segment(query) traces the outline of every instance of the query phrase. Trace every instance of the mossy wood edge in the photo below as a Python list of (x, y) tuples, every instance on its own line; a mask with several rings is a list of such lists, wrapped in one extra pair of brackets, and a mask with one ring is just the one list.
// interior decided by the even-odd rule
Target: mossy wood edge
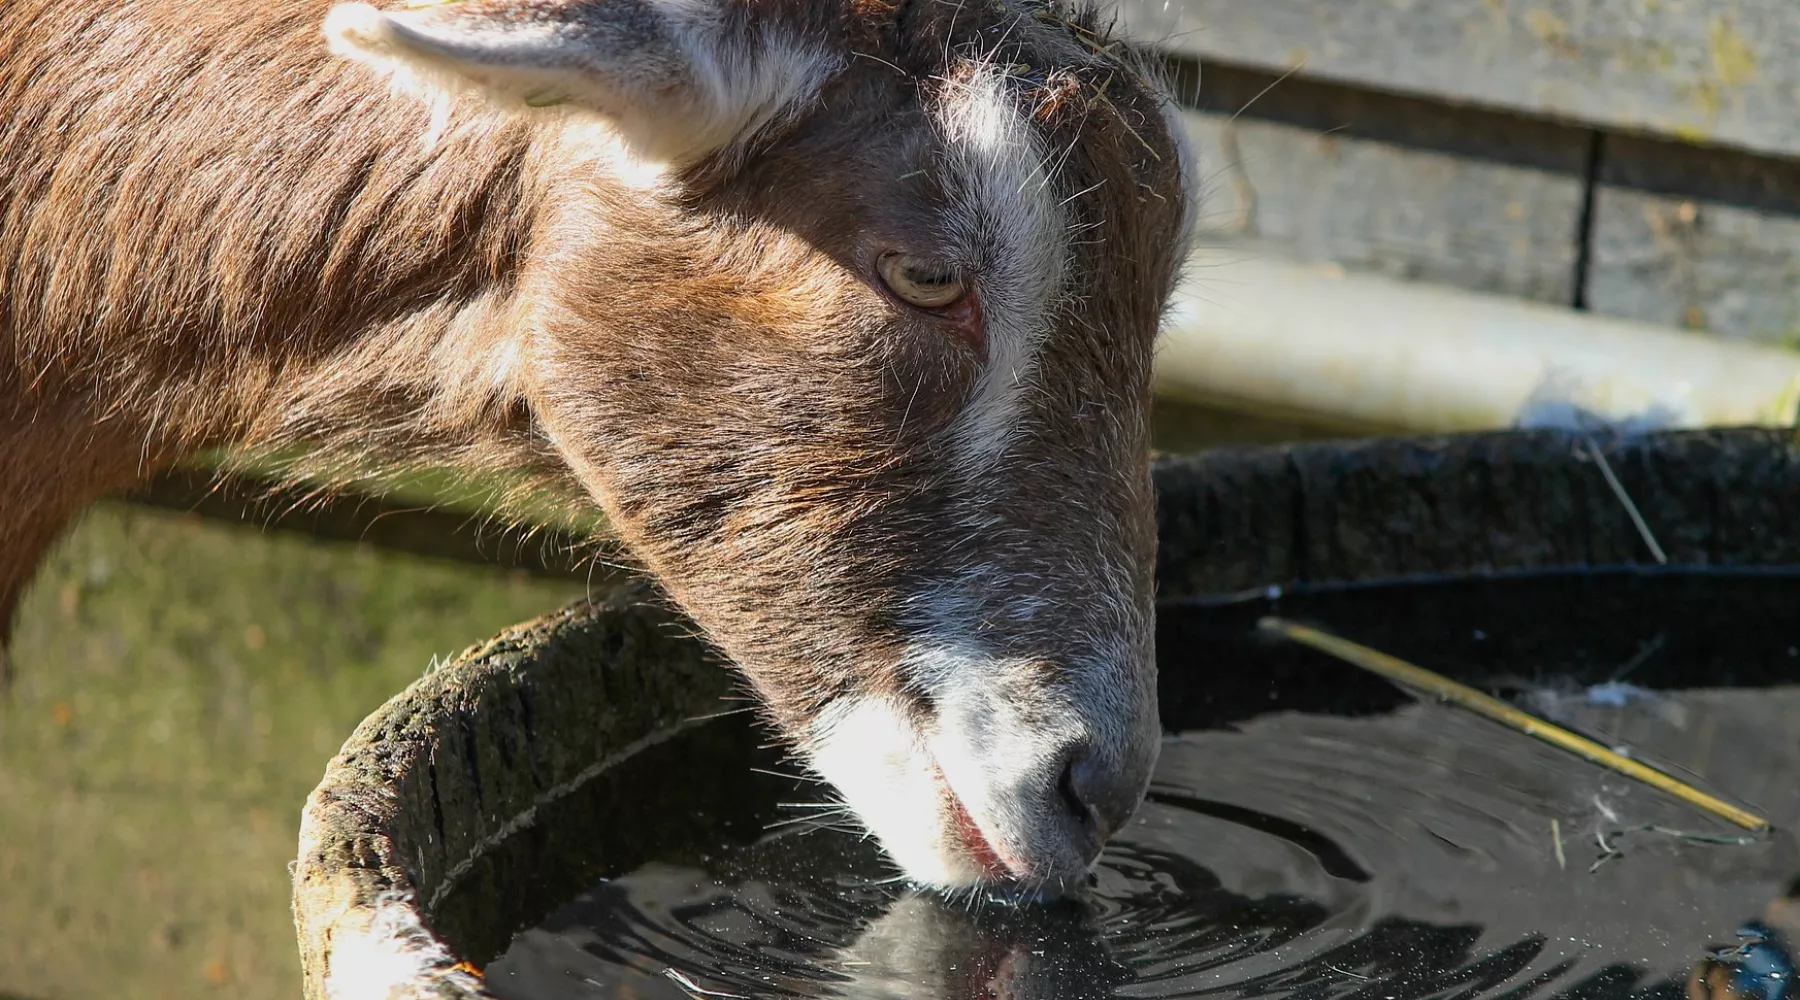
[[(703, 642), (645, 589), (631, 587), (511, 629), (422, 678), (369, 717), (351, 736), (306, 804), (294, 877), (294, 910), (308, 997), (489, 997), (479, 978), (458, 965), (460, 952), (511, 930), (473, 926), (481, 914), (426, 905), (460, 877), (464, 896), (497, 899), (514, 890), (507, 873), (468, 864), (544, 803), (613, 762), (715, 711), (735, 681)], [(1175, 601), (1278, 586), (1444, 574), (1652, 564), (1643, 540), (1597, 467), (1576, 457), (1580, 436), (1558, 433), (1507, 433), (1214, 451), (1158, 464), (1161, 597)], [(1800, 532), (1781, 530), (1800, 497), (1800, 454), (1791, 432), (1731, 429), (1603, 440), (1601, 451), (1675, 565), (1722, 567), (1800, 565)], [(375, 987), (346, 981), (345, 955), (387, 954), (408, 949), (419, 973), (395, 992), (330, 991), (334, 970), (343, 986)]]
[[(293, 871), (294, 909), (307, 997), (385, 995), (327, 991), (347, 938), (364, 951), (383, 948), (380, 938), (405, 938), (414, 929), (396, 921), (392, 905), (403, 906), (439, 936), (456, 939), (463, 930), (450, 921), (422, 920), (427, 905), (482, 847), (483, 842), (587, 774), (595, 764), (716, 710), (735, 682), (718, 658), (646, 588), (628, 585), (599, 602), (583, 601), (470, 648), (380, 707), (352, 734), (305, 805), (301, 824), (299, 857)], [(477, 978), (454, 968), (458, 960), (442, 949), (425, 949), (426, 972), (403, 997), (484, 997)]]

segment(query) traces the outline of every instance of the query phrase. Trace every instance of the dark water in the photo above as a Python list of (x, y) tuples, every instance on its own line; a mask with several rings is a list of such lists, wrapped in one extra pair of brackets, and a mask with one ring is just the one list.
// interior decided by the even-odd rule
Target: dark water
[[(523, 934), (488, 969), (489, 986), (504, 999), (725, 996), (1036, 1000), (1135, 997), (1469, 998), (1790, 997), (1790, 939), (1800, 934), (1800, 851), (1788, 830), (1800, 822), (1800, 578), (1629, 574), (1404, 585), (1164, 608), (1159, 640), (1169, 737), (1148, 803), (1104, 855), (1088, 898), (1023, 908), (979, 899), (947, 901), (898, 886), (873, 846), (844, 832), (783, 827), (753, 841), (651, 862), (591, 888)], [(1756, 839), (1662, 795), (1449, 706), (1417, 703), (1331, 659), (1256, 639), (1253, 623), (1268, 612), (1310, 621), (1499, 693), (1770, 817), (1778, 831)]]

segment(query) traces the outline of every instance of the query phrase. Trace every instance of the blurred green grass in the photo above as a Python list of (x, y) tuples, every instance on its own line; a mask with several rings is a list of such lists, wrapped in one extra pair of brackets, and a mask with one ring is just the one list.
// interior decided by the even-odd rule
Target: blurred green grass
[(0, 708), (0, 993), (34, 1000), (94, 998), (296, 997), (300, 977), (288, 907), (287, 865), (295, 856), (298, 809), (356, 722), (439, 658), (580, 595), (583, 584), (304, 538), (119, 504), (100, 504), (47, 563), (23, 605), (14, 650), (15, 680)]

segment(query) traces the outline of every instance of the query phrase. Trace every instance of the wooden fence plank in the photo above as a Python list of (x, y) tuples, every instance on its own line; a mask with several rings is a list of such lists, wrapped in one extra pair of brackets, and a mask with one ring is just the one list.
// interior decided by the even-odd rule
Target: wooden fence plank
[(1625, 137), (1608, 137), (1596, 199), (1588, 280), (1588, 302), (1594, 311), (1729, 336), (1800, 348), (1800, 164), (1687, 149)]
[(1566, 173), (1470, 159), (1262, 121), (1190, 112), (1184, 117), (1199, 157), (1202, 182), (1198, 240), (1206, 246), (1240, 245), (1306, 262), (1334, 262), (1355, 269), (1562, 304), (1572, 301), (1583, 179)]
[(1800, 63), (1788, 52), (1800, 34), (1800, 5), (1789, 0), (1201, 0), (1116, 0), (1122, 22), (1132, 36), (1178, 54), (1280, 72), (1300, 66), (1304, 76), (1591, 123), (1607, 129), (1637, 130), (1778, 155), (1800, 155)]
[(1800, 219), (1765, 214), (1715, 202), (1695, 201), (1607, 186), (1601, 188), (1596, 199), (1594, 246), (1589, 274), (1589, 303), (1594, 311), (1732, 337), (1738, 337), (1800, 348)]

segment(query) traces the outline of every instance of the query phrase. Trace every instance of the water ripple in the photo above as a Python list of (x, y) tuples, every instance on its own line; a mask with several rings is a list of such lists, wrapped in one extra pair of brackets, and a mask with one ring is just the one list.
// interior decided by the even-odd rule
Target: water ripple
[[(1445, 706), (1417, 705), (1361, 719), (1286, 712), (1169, 739), (1146, 806), (1104, 856), (1087, 899), (1037, 907), (946, 901), (884, 883), (886, 869), (871, 844), (834, 832), (780, 835), (691, 867), (653, 864), (598, 887), (520, 937), (488, 973), (496, 994), (514, 1000), (687, 997), (666, 969), (719, 996), (893, 1000), (1054, 1000), (1293, 997), (1302, 1000), (1367, 1000), (1681, 997), (1691, 969), (1776, 897), (1800, 867), (1800, 853), (1786, 834), (1732, 848), (1635, 830), (1648, 826), (1712, 830), (1679, 804)], [(1690, 704), (1683, 724), (1745, 717), (1715, 691)], [(1625, 853), (1590, 872), (1604, 834)], [(1800, 698), (1792, 688), (1737, 692), (1743, 699)]]

